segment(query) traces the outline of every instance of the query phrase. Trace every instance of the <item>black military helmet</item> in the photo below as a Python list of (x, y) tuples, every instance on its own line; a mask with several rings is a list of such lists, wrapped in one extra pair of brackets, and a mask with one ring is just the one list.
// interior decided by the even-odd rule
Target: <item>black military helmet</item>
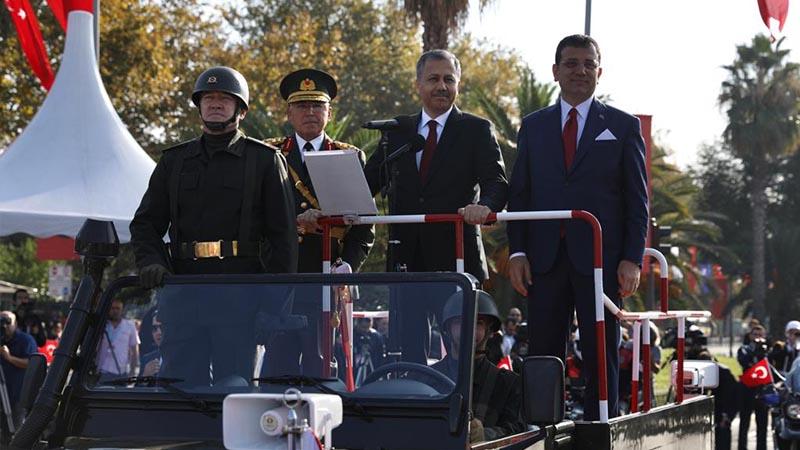
[[(498, 310), (493, 299), (490, 294), (482, 290), (477, 290), (477, 314), (492, 319), (488, 325), (489, 327), (487, 335), (495, 332), (500, 329), (501, 321)], [(457, 317), (461, 317), (462, 313), (462, 301), (464, 294), (462, 290), (450, 296), (443, 309), (442, 320), (446, 331), (448, 320)]]
[(279, 88), (282, 98), (289, 103), (304, 101), (309, 101), (330, 102), (337, 94), (337, 85), (335, 79), (329, 74), (320, 70), (308, 68), (295, 71), (285, 76), (282, 80)]
[(214, 91), (223, 92), (232, 95), (240, 100), (240, 105), (244, 110), (248, 109), (249, 103), (249, 90), (247, 81), (241, 73), (229, 67), (222, 66), (218, 66), (207, 69), (197, 78), (192, 95), (192, 101), (199, 108), (201, 93)]

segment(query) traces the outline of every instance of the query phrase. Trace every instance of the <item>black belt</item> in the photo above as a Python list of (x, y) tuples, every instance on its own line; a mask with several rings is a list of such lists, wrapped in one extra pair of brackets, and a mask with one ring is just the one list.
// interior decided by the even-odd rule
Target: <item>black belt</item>
[(219, 240), (220, 241), (190, 242), (184, 242), (179, 244), (179, 250), (178, 259), (198, 259), (215, 258), (222, 259), (230, 257), (256, 257), (260, 255), (261, 243), (257, 242), (247, 242)]

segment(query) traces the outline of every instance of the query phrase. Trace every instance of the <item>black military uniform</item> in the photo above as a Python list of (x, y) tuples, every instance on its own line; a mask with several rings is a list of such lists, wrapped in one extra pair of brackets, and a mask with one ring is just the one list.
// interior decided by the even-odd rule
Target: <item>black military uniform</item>
[[(296, 134), (291, 136), (267, 139), (266, 143), (280, 148), (288, 163), (291, 182), (294, 187), (295, 211), (298, 216), (309, 209), (320, 209), (312, 183), (298, 146)], [(280, 90), (282, 97), (290, 103), (301, 101), (317, 101), (328, 102), (336, 97), (337, 89), (335, 81), (331, 75), (315, 69), (302, 69), (291, 73), (282, 80)], [(350, 265), (354, 272), (358, 270), (366, 258), (374, 242), (374, 227), (370, 225), (331, 227), (331, 260), (336, 261), (338, 257)], [(311, 230), (298, 230), (299, 253), (298, 264), (298, 272), (307, 273), (321, 272), (322, 264), (322, 244), (321, 235)], [(364, 152), (350, 144), (330, 139), (325, 135), (318, 151), (351, 149), (357, 151), (363, 167), (366, 161)]]
[[(148, 188), (130, 225), (131, 241), (143, 284), (159, 285), (166, 267), (174, 274), (262, 273), (290, 273), (296, 271), (297, 241), (293, 200), (284, 158), (277, 149), (245, 136), (238, 129), (225, 134), (204, 134), (200, 137), (167, 149), (154, 170)], [(235, 301), (193, 302), (189, 299), (172, 298), (159, 300), (160, 317), (164, 327), (162, 375), (208, 385), (209, 363), (213, 364), (215, 381), (230, 375), (237, 375), (249, 380), (252, 375), (255, 347), (253, 318), (260, 307), (254, 302)], [(234, 70), (224, 66), (206, 70), (198, 79), (192, 97), (198, 109), (202, 93), (214, 91), (227, 93), (237, 98), (240, 104), (230, 121), (222, 123), (205, 123), (208, 129), (224, 129), (239, 115), (239, 108), (247, 108), (249, 96), (245, 79)], [(170, 240), (168, 250), (161, 238), (168, 229)]]
[[(266, 139), (266, 143), (280, 148), (288, 163), (290, 178), (294, 188), (295, 211), (298, 216), (310, 208), (320, 209), (311, 179), (301, 157), (295, 136), (288, 137)], [(354, 272), (360, 268), (367, 256), (374, 242), (374, 227), (370, 225), (356, 225), (354, 226), (336, 226), (331, 228), (331, 261), (335, 261), (339, 258), (350, 265)], [(322, 264), (322, 239), (321, 234), (307, 230), (298, 230), (299, 255), (298, 260), (298, 273), (310, 273), (321, 272)], [(352, 145), (343, 142), (332, 140), (325, 136), (320, 151), (331, 150), (353, 149), (358, 151), (363, 166), (365, 162), (364, 152)]]
[[(276, 337), (267, 348), (262, 374), (271, 376), (300, 373), (319, 377), (323, 360), (319, 348), (321, 300), (318, 289), (297, 287), (291, 312), (305, 317), (308, 324), (304, 330), (288, 331)], [(328, 103), (337, 95), (337, 86), (333, 76), (317, 69), (302, 69), (293, 72), (284, 77), (280, 85), (280, 92), (284, 100), (289, 104), (300, 102)], [(295, 214), (299, 215), (310, 209), (320, 209), (314, 188), (298, 144), (299, 134), (289, 136), (267, 139), (266, 143), (277, 147), (286, 158), (294, 195)], [(339, 258), (350, 265), (353, 271), (358, 271), (368, 254), (374, 241), (374, 227), (370, 225), (331, 227), (331, 261), (335, 262)], [(298, 273), (320, 273), (322, 268), (322, 236), (317, 231), (298, 228), (298, 244), (299, 248)], [(357, 150), (363, 166), (365, 162), (365, 154), (353, 145), (329, 139), (324, 130), (313, 140), (318, 142), (317, 147), (308, 142), (313, 151), (343, 150), (348, 149)], [(298, 362), (302, 360), (302, 368)]]

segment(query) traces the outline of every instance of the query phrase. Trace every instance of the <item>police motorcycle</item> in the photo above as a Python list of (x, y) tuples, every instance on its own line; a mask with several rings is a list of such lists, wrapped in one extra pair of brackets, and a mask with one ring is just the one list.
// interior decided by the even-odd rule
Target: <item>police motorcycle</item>
[(791, 391), (785, 388), (779, 390), (779, 402), (771, 408), (773, 429), (773, 441), (777, 450), (796, 450), (800, 448), (800, 393)]

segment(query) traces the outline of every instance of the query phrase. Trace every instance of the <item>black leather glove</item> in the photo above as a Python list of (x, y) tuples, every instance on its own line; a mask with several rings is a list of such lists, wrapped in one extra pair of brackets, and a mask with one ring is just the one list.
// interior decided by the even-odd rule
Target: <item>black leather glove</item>
[(162, 286), (164, 281), (164, 276), (170, 274), (168, 269), (162, 265), (157, 263), (155, 264), (151, 264), (142, 268), (139, 274), (142, 287), (149, 289)]

